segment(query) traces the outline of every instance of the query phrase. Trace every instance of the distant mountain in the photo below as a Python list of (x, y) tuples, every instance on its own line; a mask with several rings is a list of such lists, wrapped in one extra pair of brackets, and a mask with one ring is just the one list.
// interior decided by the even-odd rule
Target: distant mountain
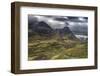
[[(43, 21), (35, 23), (31, 29), (32, 30), (31, 33), (34, 34), (42, 36), (51, 36), (53, 34), (53, 30), (48, 24)], [(30, 34), (29, 33), (29, 35), (30, 35)]]
[(46, 23), (42, 21), (38, 23), (37, 23), (35, 28), (35, 32), (40, 35), (43, 36), (49, 36), (53, 34), (53, 29)]
[(69, 38), (70, 39), (76, 39), (75, 35), (73, 34), (69, 27), (66, 26), (66, 27), (58, 29), (54, 29), (49, 26), (46, 22), (42, 21), (40, 22), (38, 22), (33, 25), (32, 24), (30, 30), (32, 31), (29, 32), (29, 36), (34, 35), (46, 36), (50, 37), (56, 34), (60, 35), (58, 36), (61, 37), (65, 37), (65, 36)]
[(56, 30), (59, 34), (61, 37), (67, 36), (68, 38), (72, 39), (76, 39), (76, 38), (72, 32), (69, 28), (70, 27), (65, 27), (62, 29), (56, 29)]

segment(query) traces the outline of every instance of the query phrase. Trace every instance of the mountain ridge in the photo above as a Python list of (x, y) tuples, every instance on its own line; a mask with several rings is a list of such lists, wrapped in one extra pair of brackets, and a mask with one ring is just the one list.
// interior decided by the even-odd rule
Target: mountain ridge
[(28, 33), (30, 36), (30, 33), (34, 35), (35, 34), (42, 36), (46, 36), (49, 37), (54, 35), (57, 34), (60, 36), (58, 37), (64, 38), (62, 37), (67, 36), (71, 39), (76, 39), (75, 35), (73, 33), (70, 29), (70, 28), (66, 26), (66, 27), (59, 29), (54, 29), (49, 26), (51, 25), (49, 25), (45, 22), (43, 21), (41, 21), (39, 22), (34, 25), (32, 25), (33, 27), (31, 29), (32, 31)]

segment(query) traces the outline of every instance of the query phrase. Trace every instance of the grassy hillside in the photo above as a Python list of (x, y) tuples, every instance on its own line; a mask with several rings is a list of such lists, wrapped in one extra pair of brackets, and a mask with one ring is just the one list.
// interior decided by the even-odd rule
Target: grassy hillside
[(56, 37), (51, 38), (47, 38), (43, 37), (45, 38), (42, 37), (42, 38), (38, 36), (31, 36), (30, 38), (29, 36), (28, 42), (29, 40), (28, 45), (28, 60), (47, 60), (62, 59), (74, 59), (79, 58), (77, 59), (82, 58), (87, 58), (88, 54), (87, 56), (87, 42), (81, 42), (78, 40), (73, 40), (66, 37), (67, 38), (60, 38), (56, 36)]

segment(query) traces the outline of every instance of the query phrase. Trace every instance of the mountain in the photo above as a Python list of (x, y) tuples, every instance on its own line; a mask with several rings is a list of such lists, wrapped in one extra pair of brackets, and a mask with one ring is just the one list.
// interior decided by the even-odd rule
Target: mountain
[(65, 37), (66, 36), (71, 39), (76, 39), (76, 37), (75, 36), (69, 28), (70, 27), (65, 27), (62, 29), (56, 29), (56, 32), (59, 33), (60, 37)]
[(42, 21), (41, 22), (35, 23), (36, 24), (32, 26), (34, 27), (31, 28), (33, 34), (34, 34), (42, 36), (51, 36), (53, 33), (53, 29), (46, 23)]
[(69, 35), (67, 36), (71, 39), (76, 39), (75, 35), (73, 33), (69, 28), (70, 27), (65, 27), (61, 30), (63, 31), (61, 32), (63, 35), (64, 36)]
[(42, 21), (38, 23), (37, 24), (35, 29), (35, 33), (36, 31), (39, 35), (44, 36), (49, 36), (53, 34), (53, 29), (46, 23)]
[(70, 29), (70, 28), (66, 26), (67, 27), (56, 29), (51, 28), (50, 25), (49, 26), (46, 22), (42, 21), (40, 22), (38, 22), (33, 25), (30, 25), (33, 27), (29, 30), (32, 30), (29, 32), (29, 36), (33, 35), (37, 35), (46, 37), (50, 37), (55, 35), (58, 34), (58, 36), (62, 38), (65, 37), (69, 38), (70, 39), (76, 39), (75, 35), (73, 33)]

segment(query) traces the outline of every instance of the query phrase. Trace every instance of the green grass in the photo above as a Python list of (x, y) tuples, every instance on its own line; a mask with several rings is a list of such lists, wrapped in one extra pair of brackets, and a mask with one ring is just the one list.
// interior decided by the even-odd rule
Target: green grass
[(40, 38), (34, 38), (34, 36), (29, 38), (28, 49), (28, 60), (48, 60), (63, 59), (76, 59), (83, 58), (87, 58), (88, 54), (87, 53), (87, 42), (81, 42), (78, 40), (71, 40), (67, 38), (66, 39), (52, 38), (48, 39), (44, 38), (40, 39), (42, 38), (38, 39)]

